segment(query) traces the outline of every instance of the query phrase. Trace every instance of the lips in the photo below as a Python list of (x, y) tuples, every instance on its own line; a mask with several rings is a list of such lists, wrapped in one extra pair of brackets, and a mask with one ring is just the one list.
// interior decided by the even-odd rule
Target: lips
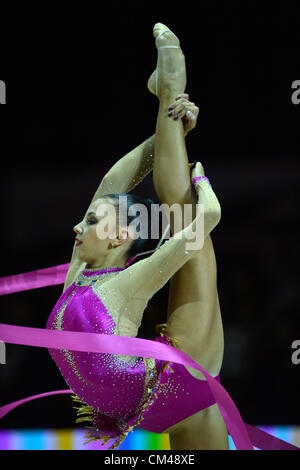
[(75, 238), (75, 246), (78, 246), (82, 244), (84, 242), (81, 241), (77, 238)]

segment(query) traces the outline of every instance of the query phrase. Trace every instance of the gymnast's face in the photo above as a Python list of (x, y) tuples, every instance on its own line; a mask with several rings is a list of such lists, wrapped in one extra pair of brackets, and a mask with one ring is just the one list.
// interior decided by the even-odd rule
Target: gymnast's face
[(78, 259), (84, 262), (91, 266), (97, 266), (102, 263), (109, 253), (116, 255), (116, 251), (120, 246), (122, 251), (118, 250), (118, 254), (123, 254), (123, 247), (127, 250), (128, 246), (122, 246), (129, 241), (129, 232), (126, 227), (118, 230), (118, 218), (115, 204), (110, 198), (99, 198), (90, 205), (83, 220), (73, 228), (77, 239), (83, 243), (77, 244), (75, 239), (76, 252)]

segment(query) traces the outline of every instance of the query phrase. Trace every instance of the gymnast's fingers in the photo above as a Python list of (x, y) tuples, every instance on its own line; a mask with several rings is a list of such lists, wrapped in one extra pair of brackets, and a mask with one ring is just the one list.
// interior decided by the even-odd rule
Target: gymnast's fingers
[(189, 95), (187, 94), (181, 94), (177, 96), (174, 102), (169, 105), (169, 110), (173, 108), (174, 109), (178, 104), (180, 102), (184, 100), (189, 100)]
[(183, 105), (183, 109), (179, 111), (175, 117), (177, 116), (177, 119), (181, 119), (184, 117), (185, 117), (190, 120), (194, 120), (197, 118), (198, 112), (196, 115), (195, 108), (195, 107), (188, 103), (187, 103)]
[(188, 119), (193, 119), (191, 120), (197, 119), (199, 112), (199, 107), (196, 106), (195, 103), (189, 101), (184, 99), (180, 99), (178, 103), (178, 105), (173, 108), (169, 107), (169, 111), (168, 116), (171, 117), (176, 120), (179, 119), (183, 118), (184, 116)]

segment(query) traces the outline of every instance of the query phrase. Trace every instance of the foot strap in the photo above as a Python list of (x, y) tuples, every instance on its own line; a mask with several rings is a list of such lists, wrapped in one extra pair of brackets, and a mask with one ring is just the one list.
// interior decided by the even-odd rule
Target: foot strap
[(169, 45), (171, 46), (162, 46), (158, 47), (158, 51), (159, 49), (168, 48), (176, 48), (181, 49), (181, 47), (179, 46), (173, 46)]

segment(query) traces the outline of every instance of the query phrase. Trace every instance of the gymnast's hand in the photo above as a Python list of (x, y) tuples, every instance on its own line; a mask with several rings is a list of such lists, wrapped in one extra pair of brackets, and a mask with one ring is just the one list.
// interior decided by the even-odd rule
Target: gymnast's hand
[(182, 119), (184, 130), (185, 136), (196, 126), (198, 114), (199, 114), (199, 107), (195, 106), (195, 103), (189, 101), (189, 94), (180, 94), (173, 103), (170, 104), (169, 109), (168, 107), (169, 112), (168, 116), (176, 120), (178, 119)]

